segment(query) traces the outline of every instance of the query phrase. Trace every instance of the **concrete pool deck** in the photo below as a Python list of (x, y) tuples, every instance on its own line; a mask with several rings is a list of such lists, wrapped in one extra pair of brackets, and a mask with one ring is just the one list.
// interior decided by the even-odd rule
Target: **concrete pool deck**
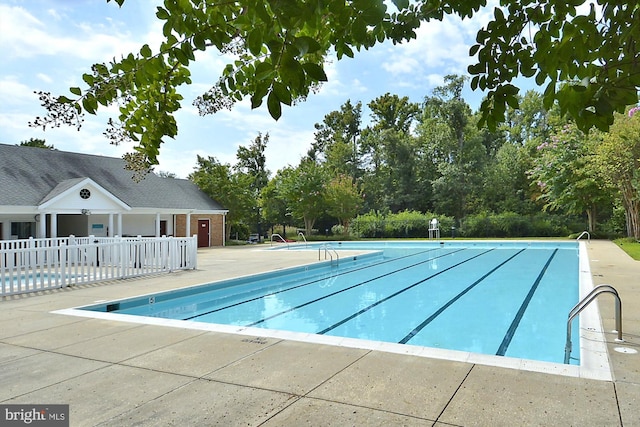
[[(0, 305), (0, 404), (70, 404), (70, 426), (119, 425), (263, 425), (267, 426), (328, 425), (364, 425), (503, 426), (524, 425), (593, 426), (640, 425), (640, 261), (634, 261), (610, 241), (593, 241), (587, 245), (594, 285), (608, 283), (618, 290), (623, 302), (624, 343), (616, 343), (614, 332), (605, 333), (614, 381), (602, 381), (377, 351), (268, 338), (62, 315), (52, 311), (132, 296), (313, 262), (316, 252), (290, 251), (257, 251), (254, 246), (199, 250), (198, 270), (75, 287), (28, 296), (4, 297)], [(615, 327), (612, 297), (601, 296), (598, 302), (605, 331)]]

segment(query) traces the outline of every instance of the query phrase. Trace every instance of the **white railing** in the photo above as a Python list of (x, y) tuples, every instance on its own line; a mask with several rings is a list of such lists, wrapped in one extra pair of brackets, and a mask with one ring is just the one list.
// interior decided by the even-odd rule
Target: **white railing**
[(0, 296), (33, 292), (107, 280), (128, 278), (177, 270), (197, 268), (197, 236), (182, 238), (171, 237), (151, 238), (123, 238), (117, 237), (109, 238), (89, 236), (81, 238), (71, 236), (67, 238), (14, 240), (0, 242)]

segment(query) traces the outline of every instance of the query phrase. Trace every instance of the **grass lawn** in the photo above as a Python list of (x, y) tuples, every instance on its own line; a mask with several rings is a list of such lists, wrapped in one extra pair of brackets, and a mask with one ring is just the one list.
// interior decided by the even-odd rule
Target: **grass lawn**
[(624, 250), (629, 255), (636, 260), (640, 260), (640, 242), (635, 241), (635, 239), (629, 238), (624, 238), (620, 239), (617, 239), (613, 241)]

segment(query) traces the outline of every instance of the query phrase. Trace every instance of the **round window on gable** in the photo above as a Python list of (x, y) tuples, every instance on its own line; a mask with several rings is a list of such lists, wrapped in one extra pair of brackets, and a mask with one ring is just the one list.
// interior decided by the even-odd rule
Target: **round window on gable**
[(88, 199), (91, 195), (90, 191), (88, 189), (84, 188), (82, 189), (81, 189), (79, 194), (82, 199)]

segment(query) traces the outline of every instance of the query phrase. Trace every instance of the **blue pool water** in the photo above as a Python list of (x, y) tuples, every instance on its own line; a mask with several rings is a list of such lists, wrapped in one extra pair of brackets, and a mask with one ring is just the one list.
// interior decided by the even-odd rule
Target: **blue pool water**
[[(339, 255), (341, 249), (371, 249), (373, 253), (336, 259), (307, 266), (225, 281), (93, 306), (83, 309), (200, 322), (236, 325), (397, 343), (563, 363), (567, 315), (579, 298), (579, 268), (578, 245), (574, 242), (445, 242), (332, 243)], [(312, 245), (297, 245), (283, 250), (313, 250), (324, 256), (324, 250)], [(579, 349), (573, 348), (571, 364), (579, 364)], [(578, 324), (574, 322), (573, 336), (578, 336)], [(574, 347), (579, 347), (579, 340), (574, 340)]]

